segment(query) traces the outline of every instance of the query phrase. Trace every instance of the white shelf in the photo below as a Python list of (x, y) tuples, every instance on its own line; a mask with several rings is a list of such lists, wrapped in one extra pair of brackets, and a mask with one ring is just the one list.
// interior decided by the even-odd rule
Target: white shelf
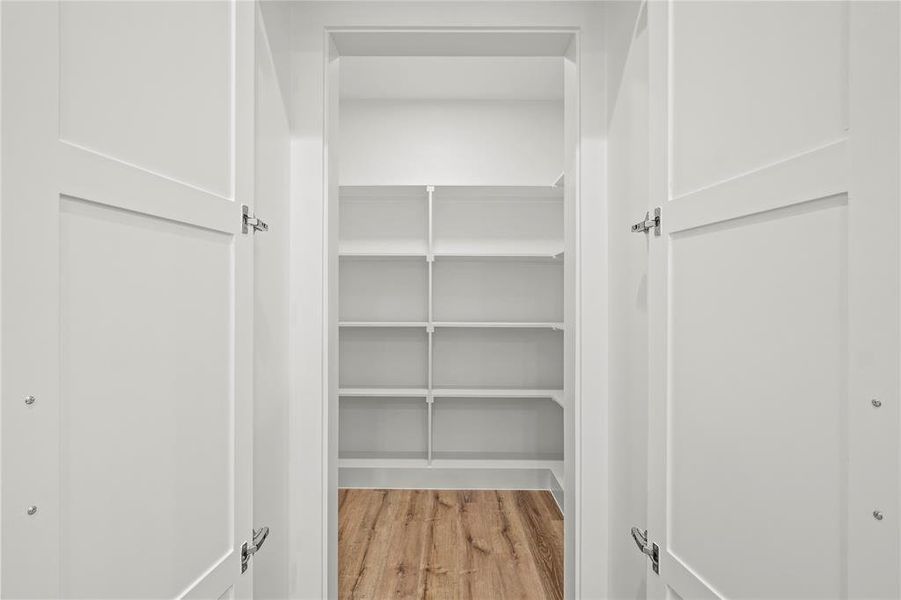
[(431, 252), (438, 256), (527, 256), (548, 257), (560, 255), (564, 251), (563, 198), (562, 190), (544, 186), (526, 187), (453, 187), (439, 186), (434, 193), (434, 202)]
[(401, 469), (428, 468), (428, 460), (425, 458), (411, 458), (407, 459), (401, 458), (339, 458), (338, 465), (340, 469), (352, 469), (356, 468), (369, 469)]
[(426, 322), (414, 322), (396, 321), (392, 322), (388, 321), (341, 321), (339, 323), (339, 327), (350, 328), (426, 328), (429, 324)]
[(428, 359), (429, 336), (424, 323), (413, 325), (404, 322), (400, 323), (364, 323), (351, 322), (339, 330), (339, 388), (428, 388)]
[(554, 472), (563, 472), (563, 461), (550, 459), (504, 458), (434, 458), (430, 464), (426, 458), (402, 457), (386, 456), (339, 458), (338, 463), (339, 468), (367, 468), (412, 469), (416, 468), (445, 469), (544, 469)]
[(522, 399), (549, 399), (562, 406), (563, 389), (522, 389), (500, 388), (434, 388), (431, 395), (436, 398), (493, 398)]
[(366, 242), (355, 243), (351, 242), (340, 242), (338, 253), (340, 258), (364, 258), (368, 257), (383, 258), (426, 258), (428, 253), (426, 243), (396, 242), (385, 241), (380, 243)]
[(529, 201), (557, 201), (563, 203), (563, 190), (552, 185), (514, 186), (443, 186), (436, 186), (436, 198), (448, 200), (472, 200), (489, 203), (506, 200)]
[(424, 260), (428, 259), (426, 253), (400, 253), (378, 252), (339, 252), (339, 258), (344, 259), (378, 259), (382, 260), (395, 259), (403, 259), (418, 258)]
[(564, 250), (541, 248), (524, 248), (504, 251), (487, 249), (471, 248), (462, 248), (457, 250), (443, 251), (437, 251), (432, 254), (435, 259), (481, 259), (492, 260), (499, 259), (522, 260), (564, 260)]
[(349, 387), (347, 388), (339, 388), (338, 393), (339, 397), (355, 397), (378, 398), (384, 397), (389, 398), (426, 398), (428, 395), (428, 388), (405, 388), (401, 387), (397, 388), (375, 387)]
[(504, 398), (513, 400), (520, 399), (549, 399), (562, 406), (563, 389), (523, 389), (501, 388), (436, 388), (431, 390), (427, 388), (349, 387), (338, 389), (338, 397), (389, 398), (426, 398), (430, 395), (435, 398)]
[(431, 468), (446, 469), (543, 469), (552, 470), (562, 464), (562, 461), (554, 459), (508, 458), (493, 457), (489, 458), (462, 458), (434, 457), (431, 463)]
[(435, 243), (433, 250), (433, 255), (438, 258), (445, 257), (483, 257), (506, 258), (562, 258), (564, 254), (563, 244), (554, 242), (542, 243), (536, 242), (532, 243), (512, 242), (507, 243), (445, 242), (440, 241)]
[(544, 329), (563, 330), (563, 323), (559, 322), (465, 322), (443, 321), (436, 321), (431, 324), (437, 328), (468, 328), (475, 329), (496, 328), (519, 329)]
[(428, 251), (428, 211), (425, 201), (428, 197), (424, 186), (394, 186), (348, 187), (340, 188), (339, 211), (339, 256), (425, 256)]
[(339, 235), (339, 466), (361, 484), (443, 482), (452, 485), (532, 485), (553, 479), (551, 472), (562, 472), (563, 438), (563, 319), (562, 298), (564, 254), (562, 190), (547, 186), (407, 187), (341, 187)]
[[(430, 324), (436, 328), (463, 328), (478, 329), (495, 328), (518, 329), (544, 329), (563, 330), (563, 323), (557, 322), (466, 322), (436, 321)], [(338, 327), (351, 328), (429, 328), (429, 323), (424, 321), (340, 321)]]

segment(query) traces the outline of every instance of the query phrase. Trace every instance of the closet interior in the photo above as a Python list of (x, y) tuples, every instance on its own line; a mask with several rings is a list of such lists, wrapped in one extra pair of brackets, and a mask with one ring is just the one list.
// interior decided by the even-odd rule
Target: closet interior
[[(548, 489), (562, 508), (564, 444), (564, 205), (562, 181), (562, 59), (380, 57), (347, 59), (342, 71), (339, 219), (339, 479), (341, 487), (412, 487), (425, 488)], [(384, 82), (373, 91), (368, 84), (380, 71), (389, 81), (405, 71), (429, 72), (423, 86), (447, 69), (465, 74), (467, 66), (473, 73), (449, 99), (406, 82), (395, 99)], [(416, 128), (420, 111), (445, 121), (419, 138), (405, 129)], [(492, 89), (517, 89), (510, 77), (529, 98), (492, 97)], [(372, 134), (392, 126), (391, 138), (375, 144)], [(493, 176), (490, 161), (497, 160), (502, 175)], [(536, 157), (528, 145), (545, 144)]]

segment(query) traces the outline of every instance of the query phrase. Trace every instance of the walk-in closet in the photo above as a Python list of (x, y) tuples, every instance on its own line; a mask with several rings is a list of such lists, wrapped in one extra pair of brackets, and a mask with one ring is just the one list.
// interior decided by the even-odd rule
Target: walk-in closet
[[(355, 547), (354, 531), (373, 529), (387, 537), (393, 507), (420, 524), (409, 543), (424, 544), (444, 525), (452, 535), (442, 557), (427, 547), (411, 577), (427, 586), (430, 567), (463, 559), (469, 548), (465, 535), (479, 535), (474, 524), (455, 520), (459, 513), (445, 506), (471, 503), (494, 517), (522, 521), (519, 491), (538, 495), (525, 525), (542, 528), (551, 567), (546, 579), (550, 598), (562, 596), (564, 421), (564, 285), (563, 59), (559, 57), (355, 56), (341, 58), (339, 115), (338, 362), (338, 462), (341, 493), (340, 584), (342, 598), (365, 594), (366, 587), (384, 585), (391, 569), (374, 569), (361, 550), (380, 545), (379, 533)], [(392, 504), (371, 524), (360, 507), (372, 502)], [(500, 562), (506, 554), (498, 546), (491, 557)], [(485, 544), (491, 547), (490, 532), (484, 531)], [(415, 496), (397, 496), (405, 488)], [(495, 593), (513, 593), (500, 586)]]

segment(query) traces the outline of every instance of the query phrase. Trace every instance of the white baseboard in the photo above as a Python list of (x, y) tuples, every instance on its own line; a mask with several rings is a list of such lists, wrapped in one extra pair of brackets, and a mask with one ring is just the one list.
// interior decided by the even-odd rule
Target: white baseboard
[(561, 513), (564, 514), (564, 498), (563, 475), (562, 469), (553, 468), (547, 470), (547, 488), (551, 493)]
[(494, 489), (517, 490), (546, 490), (551, 492), (562, 509), (563, 489), (550, 469), (543, 468), (527, 469), (519, 468), (515, 469), (489, 468), (480, 469), (462, 468), (436, 468), (342, 467), (339, 470), (339, 487), (348, 488), (427, 489)]

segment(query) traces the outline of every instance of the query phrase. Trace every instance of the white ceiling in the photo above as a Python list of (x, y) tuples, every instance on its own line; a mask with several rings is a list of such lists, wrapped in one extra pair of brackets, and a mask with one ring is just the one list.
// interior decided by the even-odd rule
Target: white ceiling
[(342, 56), (340, 60), (340, 95), (342, 99), (422, 99), (483, 100), (563, 100), (563, 58), (556, 57), (493, 56), (489, 57), (451, 56)]

